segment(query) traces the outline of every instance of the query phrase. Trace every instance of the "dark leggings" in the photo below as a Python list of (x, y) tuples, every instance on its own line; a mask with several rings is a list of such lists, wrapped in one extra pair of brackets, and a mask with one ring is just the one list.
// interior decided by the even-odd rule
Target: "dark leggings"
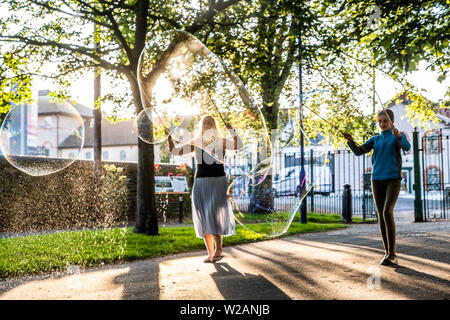
[(377, 210), (379, 227), (386, 254), (396, 254), (396, 248), (395, 244), (396, 236), (396, 231), (394, 217), (394, 209), (400, 190), (401, 184), (401, 180), (372, 180), (372, 191), (374, 200)]

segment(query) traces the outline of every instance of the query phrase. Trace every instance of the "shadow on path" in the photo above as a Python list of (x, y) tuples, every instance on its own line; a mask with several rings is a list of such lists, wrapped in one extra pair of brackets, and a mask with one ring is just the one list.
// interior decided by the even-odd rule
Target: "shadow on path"
[(215, 264), (216, 272), (211, 275), (216, 284), (218, 289), (225, 300), (238, 300), (242, 299), (247, 300), (289, 300), (290, 298), (280, 289), (278, 287), (263, 276), (245, 273), (241, 273), (234, 269), (229, 264), (220, 262)]
[[(401, 230), (398, 239), (399, 267), (385, 267), (377, 265), (383, 254), (381, 239), (375, 228), (360, 227), (346, 234), (342, 231), (299, 235), (274, 240), (234, 246), (225, 249), (230, 251), (225, 259), (212, 265), (202, 265), (201, 259), (202, 252), (191, 252), (173, 256), (142, 260), (126, 263), (120, 267), (129, 269), (109, 281), (112, 288), (123, 288), (116, 298), (127, 300), (145, 299), (150, 300), (158, 300), (165, 296), (160, 287), (161, 280), (171, 283), (172, 277), (182, 279), (177, 285), (178, 293), (185, 292), (181, 297), (189, 299), (192, 295), (192, 288), (198, 288), (205, 297), (216, 287), (223, 299), (231, 300), (346, 299), (443, 299), (450, 299), (450, 282), (448, 277), (450, 261), (449, 236), (443, 225), (436, 225), (439, 230), (435, 232), (425, 224)], [(367, 268), (372, 266), (380, 269), (381, 278), (381, 287), (379, 291), (369, 290), (366, 285), (367, 280), (371, 275)], [(36, 279), (32, 277), (0, 283), (0, 295)], [(100, 289), (93, 287), (91, 292), (96, 295), (97, 291), (110, 292), (108, 288), (100, 285)], [(119, 267), (111, 265), (97, 270), (85, 270), (93, 272)], [(198, 258), (199, 267), (192, 265), (191, 257)], [(53, 275), (35, 277), (40, 279), (59, 278)], [(64, 294), (64, 288), (60, 287), (61, 293)], [(179, 262), (171, 260), (182, 258)]]
[[(410, 277), (412, 277), (418, 280), (426, 282), (433, 283), (431, 282), (441, 283), (447, 287), (448, 288), (450, 288), (450, 281), (446, 280), (442, 278), (438, 277), (422, 272), (409, 268), (408, 267), (399, 265), (400, 266), (393, 267), (394, 271), (400, 274)], [(449, 298), (450, 296), (450, 290), (447, 294), (447, 298)]]
[(123, 292), (122, 299), (127, 300), (158, 300), (160, 295), (159, 280), (159, 263), (154, 260), (150, 259), (148, 260), (136, 261), (129, 264), (129, 271), (115, 278), (113, 282), (123, 286)]

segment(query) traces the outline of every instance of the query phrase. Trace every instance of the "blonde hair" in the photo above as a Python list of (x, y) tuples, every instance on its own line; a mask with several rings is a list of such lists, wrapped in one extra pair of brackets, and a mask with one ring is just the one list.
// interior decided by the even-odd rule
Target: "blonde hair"
[(201, 126), (199, 127), (201, 128), (200, 130), (202, 133), (204, 126), (204, 122), (208, 120), (212, 120), (214, 124), (214, 128), (219, 132), (216, 120), (214, 117), (208, 114), (202, 117), (200, 121)]

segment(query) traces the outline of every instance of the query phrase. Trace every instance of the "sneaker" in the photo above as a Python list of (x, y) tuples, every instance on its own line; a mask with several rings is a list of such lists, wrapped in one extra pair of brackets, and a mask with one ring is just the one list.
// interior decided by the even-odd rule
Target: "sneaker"
[(398, 265), (398, 261), (396, 256), (395, 254), (391, 254), (389, 255), (384, 257), (380, 263), (381, 265), (390, 266), (394, 265)]
[(385, 253), (385, 254), (381, 260), (380, 263), (382, 265), (386, 265), (387, 262), (385, 261), (387, 258), (389, 254), (387, 253)]
[(387, 259), (391, 265), (398, 265), (398, 260), (395, 254), (390, 254), (387, 258)]

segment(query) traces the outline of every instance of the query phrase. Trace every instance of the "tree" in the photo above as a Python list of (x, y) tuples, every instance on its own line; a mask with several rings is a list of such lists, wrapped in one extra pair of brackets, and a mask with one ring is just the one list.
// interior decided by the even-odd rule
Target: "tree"
[(257, 0), (249, 2), (242, 3), (234, 7), (230, 14), (204, 32), (203, 40), (210, 49), (227, 62), (230, 67), (242, 80), (255, 97), (256, 101), (261, 104), (264, 115), (270, 129), (276, 129), (280, 96), (292, 71), (292, 66), (298, 58), (298, 47), (296, 43), (297, 36), (300, 25), (305, 28), (311, 29), (314, 20), (307, 10), (300, 20), (296, 20), (302, 10), (302, 1), (279, 1)]
[(31, 98), (31, 80), (29, 76), (22, 74), (24, 68), (26, 68), (26, 61), (17, 59), (15, 57), (14, 52), (4, 52), (0, 58), (0, 124), (2, 123), (8, 111), (11, 109), (12, 105)]
[[(304, 78), (308, 80), (305, 87), (306, 91), (325, 88), (330, 91), (333, 86), (329, 83), (321, 80), (321, 72), (326, 71), (326, 64), (333, 64), (332, 57), (337, 58), (333, 47), (323, 48), (323, 41), (328, 38), (328, 32), (332, 28), (331, 24), (324, 23), (319, 2), (315, 1), (281, 1), (255, 0), (249, 2), (241, 3), (233, 7), (222, 20), (220, 15), (217, 23), (204, 29), (202, 38), (209, 48), (223, 59), (237, 75), (241, 78), (260, 106), (268, 125), (269, 134), (280, 128), (281, 112), (280, 108), (283, 98), (291, 100), (298, 95), (298, 88), (295, 83), (299, 80), (296, 71), (298, 64), (302, 63), (304, 74)], [(255, 200), (265, 208), (271, 208), (273, 199), (264, 192), (271, 189), (271, 177), (252, 190), (260, 198)], [(347, 101), (354, 96), (351, 86), (344, 90), (338, 90), (335, 85), (333, 93), (335, 98), (339, 97)], [(330, 124), (333, 120), (325, 122), (315, 116), (308, 119), (321, 123), (321, 128), (327, 133), (331, 131)], [(305, 126), (313, 134), (318, 135), (317, 126), (310, 121)], [(350, 109), (349, 105), (340, 105), (342, 113)], [(330, 98), (331, 106), (336, 109), (336, 104)], [(341, 73), (346, 68), (345, 63), (341, 65)], [(302, 38), (301, 47), (298, 40), (300, 33)], [(298, 108), (298, 103), (290, 107)], [(321, 104), (316, 101), (316, 107)], [(336, 118), (336, 112), (331, 115)], [(347, 74), (347, 79), (352, 76)], [(325, 101), (323, 95), (321, 101)]]
[[(371, 79), (372, 71), (371, 58), (371, 51), (361, 45), (356, 46), (352, 43), (345, 45), (329, 35), (335, 35), (334, 27), (337, 22), (334, 16), (328, 16), (328, 5), (318, 1), (278, 1), (256, 0), (236, 5), (228, 12), (226, 18), (219, 15), (218, 21), (201, 32), (201, 38), (207, 46), (227, 63), (230, 67), (243, 81), (261, 107), (271, 130), (277, 129), (282, 99), (291, 101), (298, 96), (298, 64), (302, 62), (305, 91), (308, 100), (305, 104), (305, 112), (310, 115), (309, 109), (318, 112), (327, 112), (328, 122), (342, 123), (342, 119), (352, 113), (358, 116), (363, 115), (361, 105), (372, 104), (372, 99), (362, 101), (361, 96), (369, 92), (372, 96), (372, 90), (365, 85)], [(310, 117), (320, 128), (329, 133), (333, 128), (325, 121), (317, 117)], [(317, 137), (317, 130), (308, 132)], [(298, 40), (300, 33), (302, 39), (300, 47)], [(314, 127), (310, 120), (309, 130)], [(308, 94), (315, 91), (321, 95)], [(346, 127), (347, 122), (342, 125), (342, 129)]]
[[(144, 47), (148, 35), (175, 28), (183, 29), (194, 34), (209, 23), (213, 23), (217, 14), (225, 11), (240, 0), (224, 0), (201, 2), (196, 6), (187, 1), (140, 0), (132, 1), (119, 0), (115, 1), (100, 0), (96, 1), (71, 0), (49, 1), (34, 1), (16, 0), (12, 1), (1, 1), (0, 5), (8, 9), (10, 15), (0, 19), (3, 30), (0, 36), (0, 42), (10, 44), (17, 60), (27, 57), (34, 62), (34, 69), (42, 74), (41, 66), (50, 61), (57, 63), (58, 67), (56, 72), (51, 73), (51, 77), (62, 80), (69, 76), (76, 76), (86, 70), (92, 71), (97, 68), (101, 69), (103, 74), (115, 77), (119, 81), (126, 81), (130, 90), (120, 95), (106, 95), (106, 98), (119, 102), (131, 101), (136, 113), (140, 112), (144, 105), (141, 99), (137, 78), (137, 71), (140, 54)], [(154, 146), (138, 139), (137, 206), (135, 232), (156, 235), (158, 231), (154, 185)], [(95, 48), (92, 36), (93, 24), (99, 25), (100, 48)], [(22, 52), (14, 51), (19, 47), (23, 47)]]
[[(445, 77), (449, 64), (448, 44), (449, 8), (445, 1), (415, 1), (411, 2), (395, 1), (272, 1), (257, 0), (236, 5), (227, 17), (234, 20), (233, 24), (226, 20), (204, 30), (204, 40), (212, 50), (228, 63), (258, 99), (271, 129), (275, 129), (281, 95), (296, 95), (294, 81), (296, 76), (293, 68), (296, 63), (302, 62), (306, 80), (306, 92), (317, 89), (323, 93), (310, 99), (305, 106), (318, 113), (324, 112), (327, 122), (317, 117), (308, 117), (306, 127), (313, 136), (320, 132), (339, 137), (338, 131), (329, 123), (336, 123), (343, 129), (359, 136), (373, 133), (371, 115), (379, 101), (372, 86), (374, 69), (390, 76), (411, 91), (411, 86), (403, 79), (404, 73), (416, 69), (419, 59), (426, 59), (431, 69), (441, 70), (441, 80)], [(371, 20), (377, 12), (373, 9), (378, 7), (381, 20), (380, 26)], [(302, 40), (301, 49), (295, 40), (301, 32)], [(336, 139), (337, 145), (344, 140)], [(216, 34), (220, 30), (221, 38)], [(425, 107), (423, 113), (428, 114)]]
[(418, 61), (423, 60), (427, 61), (430, 68), (441, 72), (441, 80), (445, 78), (450, 64), (450, 53), (448, 43), (448, 36), (450, 25), (450, 6), (446, 0), (436, 1), (343, 1), (324, 1), (324, 10), (329, 9), (330, 14), (337, 15), (343, 18), (335, 27), (335, 35), (348, 35), (344, 37), (337, 37), (333, 39), (342, 43), (368, 41), (367, 45), (374, 50), (374, 58), (378, 66), (384, 65), (389, 68), (389, 73), (396, 73), (409, 72), (417, 69)]
[[(411, 85), (405, 78), (406, 73), (417, 70), (420, 61), (425, 61), (428, 69), (439, 72), (438, 81), (443, 81), (447, 77), (450, 64), (450, 54), (448, 36), (450, 25), (450, 7), (447, 1), (369, 1), (336, 1), (322, 1), (322, 12), (331, 18), (335, 27), (330, 31), (328, 39), (324, 42), (325, 46), (336, 48), (338, 52), (345, 56), (349, 47), (365, 48), (372, 54), (365, 57), (349, 57), (353, 59), (358, 59), (361, 64), (375, 68), (402, 84), (405, 92), (415, 96), (419, 89)], [(434, 118), (434, 113), (430, 111), (429, 104), (425, 103), (407, 105), (407, 112), (418, 115), (421, 125)], [(450, 93), (447, 91), (447, 100)], [(443, 101), (442, 107), (446, 106)]]

